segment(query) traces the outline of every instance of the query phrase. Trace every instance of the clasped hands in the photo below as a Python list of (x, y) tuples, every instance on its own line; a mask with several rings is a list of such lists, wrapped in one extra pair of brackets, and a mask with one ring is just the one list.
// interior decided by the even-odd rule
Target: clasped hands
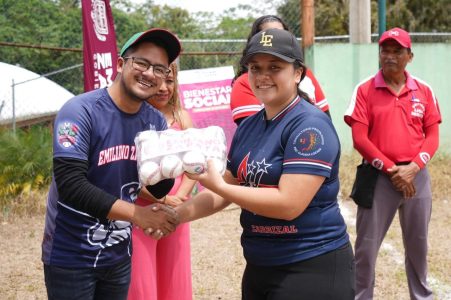
[[(174, 208), (179, 206), (188, 199), (186, 197), (170, 196), (168, 194), (163, 202), (156, 203), (143, 207), (139, 207), (139, 215), (134, 223), (141, 228), (142, 228), (145, 234), (157, 240), (169, 234), (175, 230), (177, 225), (180, 223), (180, 217)], [(185, 173), (190, 179), (197, 180), (203, 184), (207, 188), (216, 184), (222, 181), (222, 176), (216, 169), (212, 160), (208, 160), (208, 167), (206, 172), (199, 174), (193, 174)]]
[(143, 229), (144, 233), (149, 236), (157, 240), (169, 234), (174, 231), (179, 223), (179, 217), (176, 211), (171, 207), (162, 203), (156, 203), (146, 206), (142, 206), (137, 209), (137, 214), (135, 220), (135, 225), (136, 225)]
[(389, 169), (388, 170), (391, 181), (394, 186), (396, 190), (402, 192), (404, 199), (412, 198), (416, 194), (416, 190), (414, 184), (414, 180), (416, 175), (420, 170), (419, 166), (414, 162), (412, 162), (407, 165), (396, 165)]

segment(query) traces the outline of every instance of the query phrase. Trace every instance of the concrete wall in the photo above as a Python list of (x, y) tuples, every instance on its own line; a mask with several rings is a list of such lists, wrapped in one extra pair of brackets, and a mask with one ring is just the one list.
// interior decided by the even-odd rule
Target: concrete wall
[[(314, 73), (323, 88), (330, 105), (333, 120), (341, 140), (343, 151), (349, 151), (353, 148), (350, 128), (343, 122), (343, 116), (351, 97), (356, 84), (373, 75), (378, 71), (378, 45), (374, 43), (361, 45), (341, 44), (314, 44)], [(409, 73), (427, 82), (433, 89), (439, 102), (442, 115), (442, 123), (440, 127), (440, 144), (439, 151), (451, 154), (451, 52), (451, 44), (419, 44), (413, 44), (412, 50), (414, 54), (413, 61), (406, 67)]]

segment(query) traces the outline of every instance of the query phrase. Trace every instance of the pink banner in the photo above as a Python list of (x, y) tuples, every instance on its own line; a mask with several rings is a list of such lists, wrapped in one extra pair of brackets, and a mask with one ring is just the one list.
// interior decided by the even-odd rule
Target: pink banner
[(108, 0), (82, 0), (83, 38), (84, 81), (84, 89), (87, 91), (111, 85), (115, 77), (116, 73), (117, 49), (113, 18), (110, 6)]
[(194, 70), (182, 71), (179, 74), (179, 83), (180, 95), (183, 106), (190, 114), (193, 120), (195, 127), (202, 128), (214, 125), (222, 128), (226, 134), (227, 145), (229, 148), (236, 126), (232, 119), (230, 107), (230, 102), (231, 82), (234, 74), (232, 67), (222, 67), (220, 68), (215, 68)]

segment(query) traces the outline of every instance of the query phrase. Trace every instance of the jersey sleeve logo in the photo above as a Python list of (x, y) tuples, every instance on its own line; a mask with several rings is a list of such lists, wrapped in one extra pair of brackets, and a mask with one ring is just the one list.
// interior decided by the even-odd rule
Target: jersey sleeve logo
[(322, 150), (322, 146), (324, 146), (324, 137), (321, 131), (314, 127), (310, 127), (302, 130), (296, 137), (293, 142), (293, 147), (295, 152), (301, 156), (307, 157), (309, 156), (313, 156), (317, 154)]
[(76, 144), (79, 131), (79, 129), (77, 125), (70, 122), (63, 122), (59, 124), (58, 123), (57, 138), (58, 142), (62, 147), (67, 148), (68, 148)]

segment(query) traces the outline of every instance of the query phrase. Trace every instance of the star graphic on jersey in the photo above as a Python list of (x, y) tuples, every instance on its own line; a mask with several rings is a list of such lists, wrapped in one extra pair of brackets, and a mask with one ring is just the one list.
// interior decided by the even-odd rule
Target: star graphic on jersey
[(247, 173), (250, 174), (254, 174), (254, 169), (257, 167), (254, 165), (254, 161), (251, 162), (251, 163), (247, 165), (247, 171), (248, 169)]
[(257, 173), (261, 173), (259, 172), (266, 173), (267, 175), (268, 171), (267, 173), (267, 168), (271, 166), (271, 164), (267, 164), (265, 161), (265, 158), (262, 158), (264, 159), (260, 162), (257, 162)]
[(249, 187), (258, 187), (258, 184), (256, 182), (250, 181), (248, 184)]

